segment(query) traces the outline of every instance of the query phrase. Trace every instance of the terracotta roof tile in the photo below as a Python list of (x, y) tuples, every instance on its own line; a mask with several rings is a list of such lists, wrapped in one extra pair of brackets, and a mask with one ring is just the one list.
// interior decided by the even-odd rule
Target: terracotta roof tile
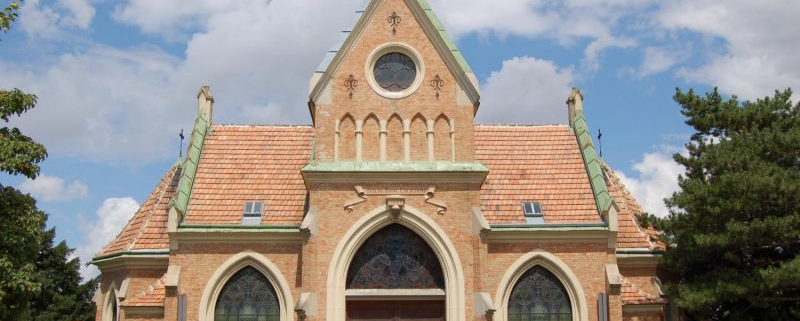
[(303, 218), (307, 192), (300, 172), (301, 168), (309, 163), (313, 129), (309, 126), (230, 126), (214, 125), (210, 134), (206, 136), (189, 202), (185, 224), (241, 224), (245, 201), (264, 201), (262, 224), (289, 225), (299, 225)]
[(106, 255), (129, 250), (167, 249), (169, 245), (167, 232), (168, 206), (170, 200), (175, 194), (180, 175), (180, 169), (175, 166), (170, 168), (139, 209), (129, 221), (123, 229), (98, 255)]
[(619, 231), (617, 237), (617, 248), (638, 248), (659, 249), (663, 250), (665, 247), (663, 243), (656, 241), (657, 237), (657, 233), (651, 226), (644, 230), (637, 222), (634, 216), (644, 212), (640, 205), (632, 195), (626, 188), (614, 171), (603, 162), (602, 166), (607, 178), (607, 184), (610, 194), (620, 208), (618, 213)]
[(659, 304), (666, 303), (666, 300), (658, 295), (651, 294), (644, 291), (640, 289), (631, 283), (626, 279), (623, 278), (623, 283), (621, 289), (621, 297), (623, 301), (623, 304)]
[(137, 294), (135, 298), (123, 301), (121, 306), (126, 307), (164, 307), (165, 293), (164, 276), (153, 284), (149, 286), (147, 290)]
[(525, 201), (541, 202), (546, 223), (597, 223), (601, 221), (576, 137), (568, 125), (527, 126), (493, 126), (477, 125), (474, 132), (476, 158), (491, 169), (481, 191), (481, 208), (489, 223), (525, 223), (521, 205)]

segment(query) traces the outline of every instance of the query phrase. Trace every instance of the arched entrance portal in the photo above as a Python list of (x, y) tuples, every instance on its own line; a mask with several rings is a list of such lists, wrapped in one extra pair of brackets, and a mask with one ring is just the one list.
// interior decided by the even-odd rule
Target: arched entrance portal
[(444, 320), (445, 308), (445, 280), (440, 263), (435, 253), (424, 239), (408, 228), (399, 224), (391, 224), (380, 229), (367, 239), (355, 254), (349, 266), (346, 280), (347, 320)]

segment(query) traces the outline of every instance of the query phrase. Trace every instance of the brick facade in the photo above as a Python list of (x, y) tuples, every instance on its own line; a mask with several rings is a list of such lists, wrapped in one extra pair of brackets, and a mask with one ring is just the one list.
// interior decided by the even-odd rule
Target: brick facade
[[(343, 320), (347, 300), (354, 298), (338, 275), (347, 271), (348, 258), (364, 239), (386, 224), (403, 224), (417, 233), (434, 249), (445, 275), (444, 301), (447, 320), (505, 320), (507, 300), (515, 279), (533, 265), (546, 266), (562, 281), (570, 298), (574, 320), (598, 320), (598, 294), (608, 294), (609, 320), (664, 320), (662, 308), (666, 301), (659, 296), (655, 264), (623, 265), (619, 253), (651, 260), (654, 248), (622, 247), (617, 240), (645, 239), (637, 244), (651, 244), (632, 219), (633, 200), (611, 171), (605, 169), (607, 187), (618, 204), (607, 213), (597, 207), (599, 191), (590, 185), (587, 155), (572, 126), (475, 126), (474, 117), (480, 102), (469, 94), (477, 89), (473, 74), (448, 45), (449, 40), (423, 0), (374, 0), (358, 11), (359, 21), (326, 69), (318, 72), (313, 79), (311, 109), (314, 126), (224, 126), (202, 123), (205, 114), (210, 120), (212, 96), (207, 88), (199, 92), (200, 108), (191, 146), (184, 163), (172, 168), (118, 238), (93, 261), (102, 271), (97, 320), (109, 320), (108, 304), (112, 290), (119, 296), (120, 320), (178, 320), (181, 313), (188, 320), (211, 320), (216, 296), (227, 279), (243, 266), (250, 265), (263, 272), (277, 293), (283, 320)], [(407, 48), (423, 67), (421, 85), (406, 97), (393, 99), (381, 94), (370, 84), (371, 62), (377, 49)], [(527, 224), (521, 208), (524, 201), (540, 201), (544, 209), (544, 224)], [(264, 211), (259, 224), (245, 224), (241, 210), (248, 201), (263, 201)], [(386, 19), (394, 14), (403, 19), (394, 27)], [(393, 292), (393, 299), (404, 300), (403, 292)], [(375, 293), (360, 299), (381, 300)], [(180, 297), (185, 295), (186, 305), (179, 309)]]

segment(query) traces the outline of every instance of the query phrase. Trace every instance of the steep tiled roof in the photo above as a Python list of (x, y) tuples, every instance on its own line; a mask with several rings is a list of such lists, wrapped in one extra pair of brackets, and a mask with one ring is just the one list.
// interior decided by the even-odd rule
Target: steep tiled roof
[(546, 223), (599, 223), (601, 220), (576, 137), (571, 128), (566, 125), (532, 126), (485, 126), (479, 125), (474, 128), (476, 158), (489, 168), (490, 172), (482, 188), (481, 195), (483, 213), (490, 223), (525, 223), (521, 203), (525, 201), (537, 201), (542, 204)]
[(126, 307), (163, 307), (165, 298), (165, 286), (163, 277), (153, 284), (149, 286), (147, 290), (137, 294), (133, 299), (123, 301), (121, 306)]
[(636, 286), (631, 283), (626, 279), (623, 279), (623, 283), (621, 289), (621, 296), (624, 304), (657, 304), (666, 303), (665, 299), (657, 295), (648, 293), (640, 289)]
[(191, 192), (184, 224), (237, 224), (241, 222), (245, 201), (264, 201), (262, 224), (287, 225), (299, 225), (303, 218), (307, 192), (300, 171), (303, 166), (309, 163), (313, 132), (311, 126), (234, 126), (214, 125), (206, 138)]
[(147, 250), (168, 248), (167, 222), (168, 218), (168, 203), (175, 193), (180, 175), (181, 169), (177, 166), (173, 166), (167, 172), (143, 204), (113, 241), (100, 251), (97, 255), (106, 255), (129, 250)]
[(636, 200), (626, 188), (614, 171), (603, 162), (602, 166), (607, 178), (607, 183), (610, 194), (620, 208), (618, 213), (619, 231), (617, 238), (617, 248), (633, 248), (664, 249), (664, 244), (656, 241), (656, 232), (651, 226), (644, 230), (636, 221), (635, 216), (644, 212)]

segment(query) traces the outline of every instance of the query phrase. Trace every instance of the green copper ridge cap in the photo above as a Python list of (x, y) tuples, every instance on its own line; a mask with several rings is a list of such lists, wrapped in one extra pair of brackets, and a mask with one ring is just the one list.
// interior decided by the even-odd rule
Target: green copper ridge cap
[(571, 120), (581, 154), (589, 177), (590, 183), (599, 212), (607, 221), (608, 213), (612, 206), (619, 211), (619, 207), (609, 194), (601, 164), (601, 160), (597, 156), (587, 123), (582, 112), (577, 112), (574, 118)]
[(364, 162), (341, 161), (337, 162), (324, 162), (312, 163), (301, 169), (301, 172), (488, 172), (489, 168), (479, 162), (467, 162), (455, 163), (446, 161), (432, 162), (376, 162)]
[[(434, 26), (440, 36), (446, 44), (448, 48), (453, 54), (461, 68), (467, 73), (474, 73), (472, 69), (454, 42), (445, 29), (443, 25), (426, 0), (407, 0), (410, 1), (416, 1), (423, 10), (430, 21)], [(321, 73), (326, 71), (328, 67), (347, 39), (353, 31), (355, 27), (364, 14), (371, 1), (364, 0), (355, 12), (351, 25), (347, 28), (341, 31), (338, 41), (328, 50), (318, 66), (316, 71)]]
[(414, 0), (422, 7), (431, 23), (432, 23), (443, 40), (456, 59), (463, 70), (468, 73), (473, 73), (472, 69), (454, 42), (445, 29), (443, 25), (426, 0)]
[(175, 196), (170, 203), (170, 206), (174, 206), (178, 210), (185, 216), (194, 181), (197, 170), (205, 138), (211, 128), (209, 115), (201, 113), (197, 116), (183, 166), (182, 174), (178, 185), (178, 189)]

